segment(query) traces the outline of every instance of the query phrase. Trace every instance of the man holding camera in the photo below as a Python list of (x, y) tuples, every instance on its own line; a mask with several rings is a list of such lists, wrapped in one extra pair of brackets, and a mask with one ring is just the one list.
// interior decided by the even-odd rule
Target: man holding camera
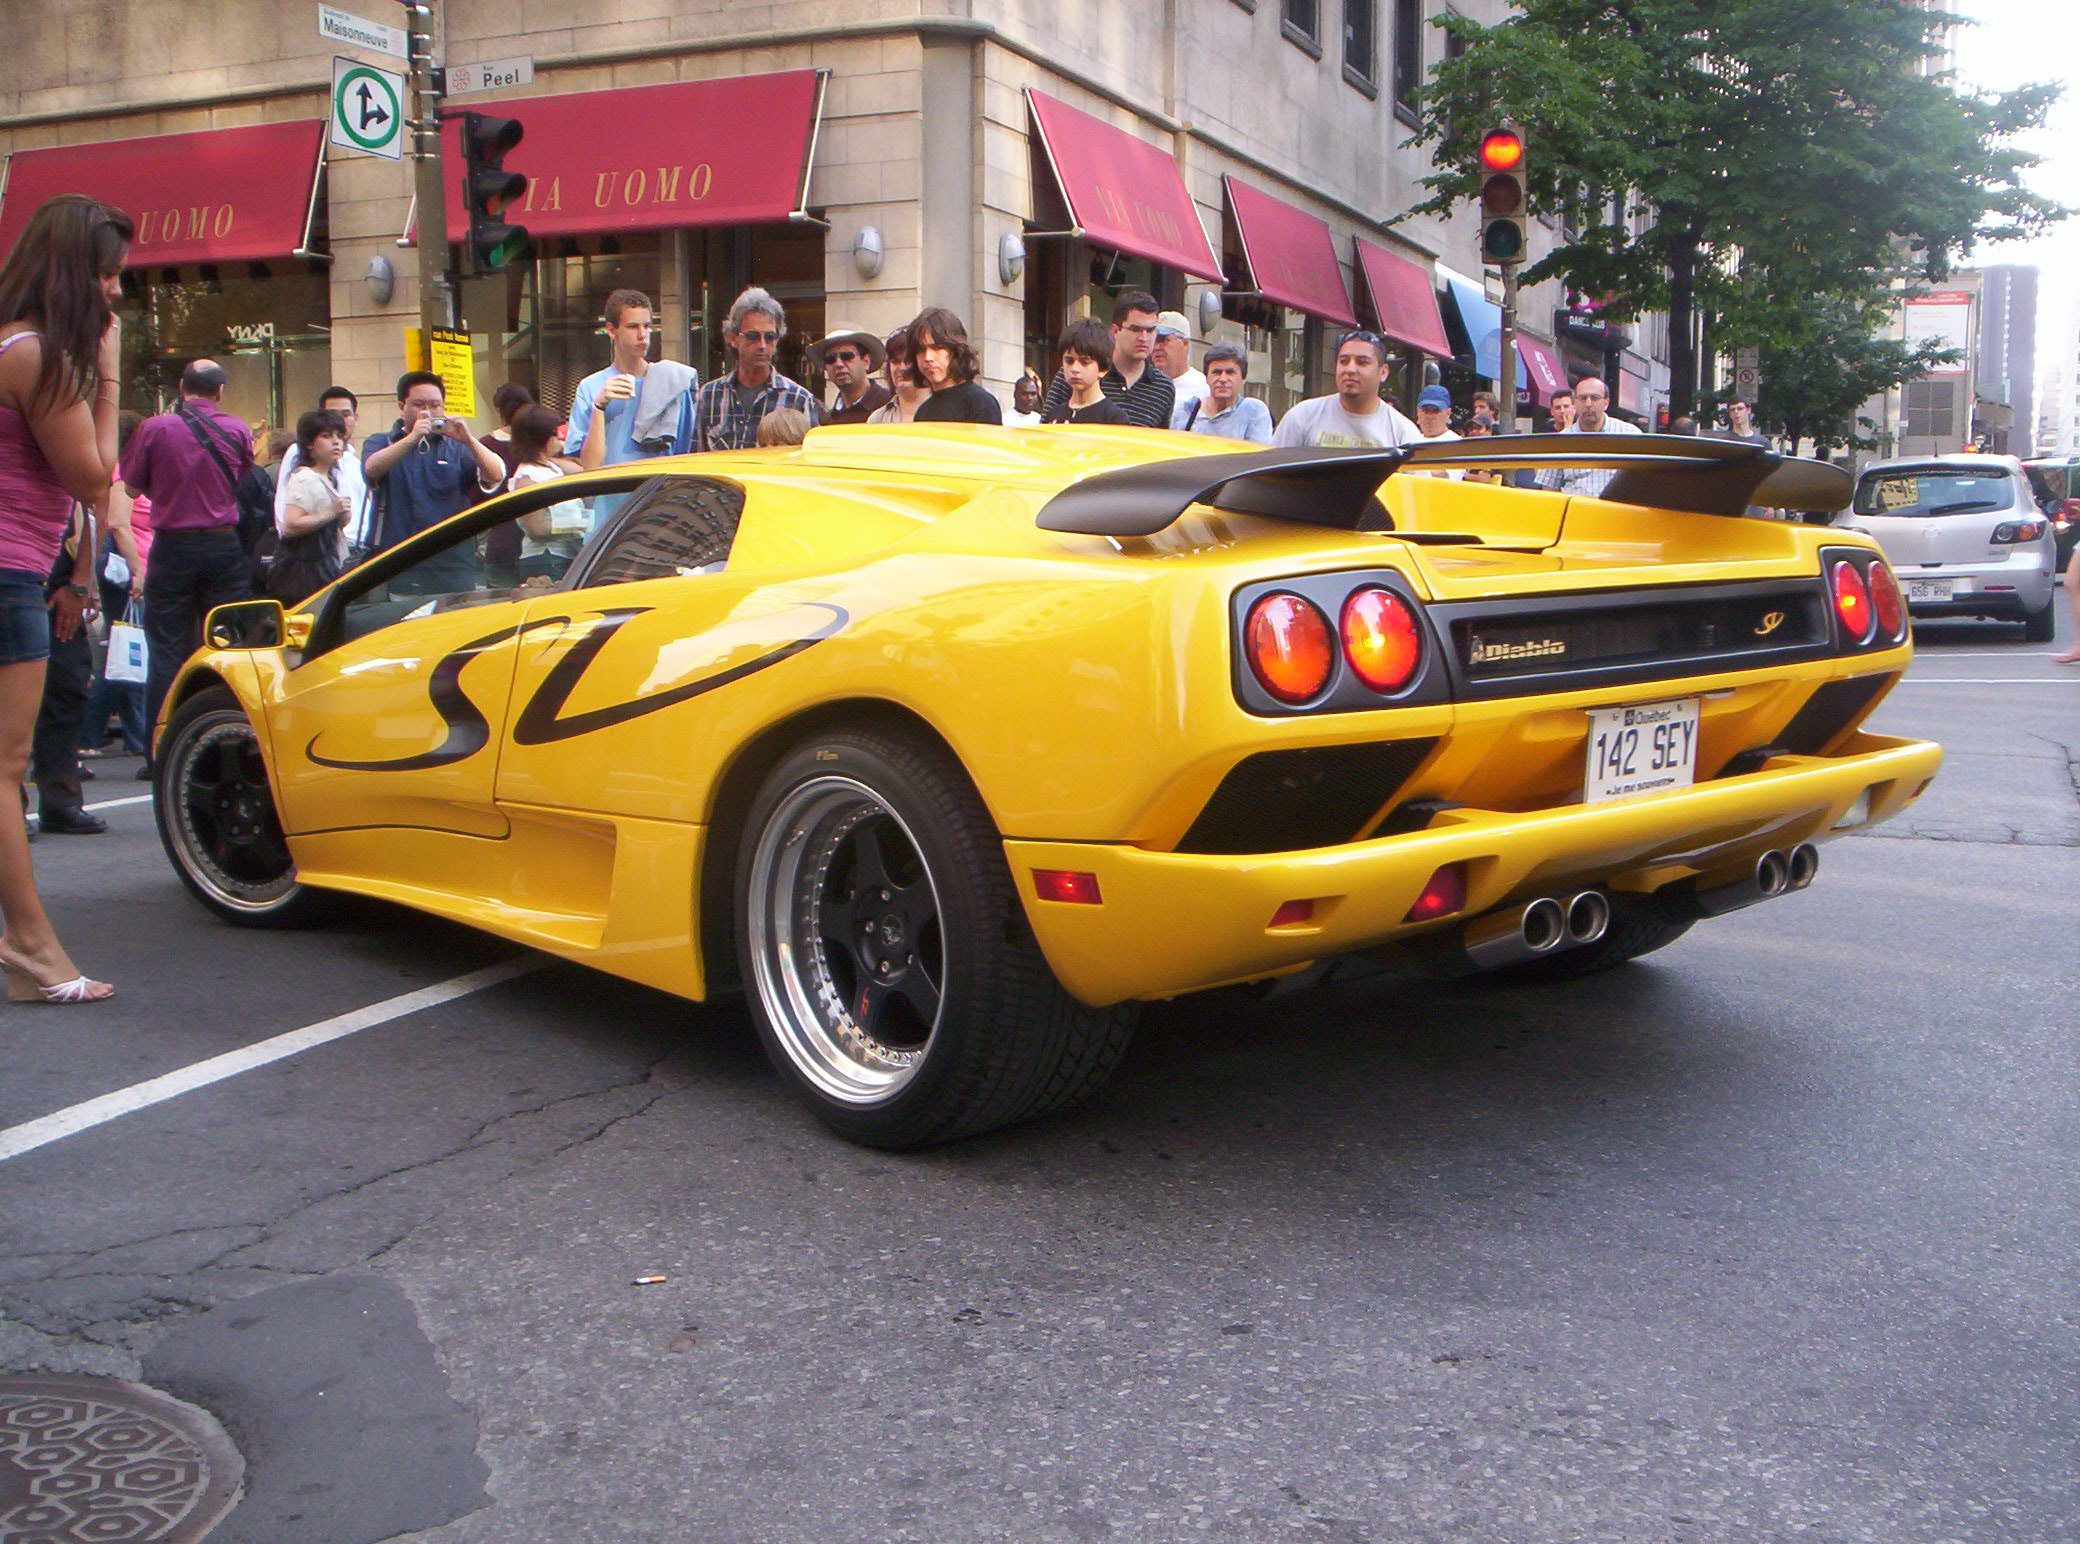
[(425, 371), (410, 371), (398, 379), (399, 417), (390, 429), (371, 436), (364, 447), (363, 470), (372, 494), (380, 500), (375, 550), (386, 550), (497, 492), (506, 475), (502, 460), (474, 434), (467, 421), (445, 415), (445, 389), (440, 375)]

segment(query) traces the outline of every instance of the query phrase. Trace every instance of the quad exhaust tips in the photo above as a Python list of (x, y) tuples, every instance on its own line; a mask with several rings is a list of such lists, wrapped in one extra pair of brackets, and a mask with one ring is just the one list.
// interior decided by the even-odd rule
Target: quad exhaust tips
[(1585, 890), (1565, 899), (1541, 896), (1513, 910), (1497, 912), (1469, 923), (1459, 941), (1468, 962), (1476, 969), (1493, 970), (1547, 956), (1561, 950), (1595, 942), (1607, 932), (1611, 915), (1609, 900), (1601, 891)]

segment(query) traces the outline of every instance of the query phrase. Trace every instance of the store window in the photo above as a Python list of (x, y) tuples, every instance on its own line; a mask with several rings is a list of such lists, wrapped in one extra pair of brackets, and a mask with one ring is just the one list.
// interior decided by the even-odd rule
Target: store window
[(1139, 289), (1156, 297), (1160, 309), (1182, 309), (1187, 280), (1182, 271), (1144, 259), (1093, 247), (1078, 241), (1038, 240), (1029, 245), (1025, 301), (1024, 362), (1048, 379), (1059, 366), (1054, 347), (1068, 321), (1087, 314), (1109, 323), (1116, 299), (1126, 292)]
[(291, 426), (331, 382), (330, 299), (326, 267), (306, 260), (286, 260), (163, 269), (134, 269), (125, 275), (119, 313), (123, 323), (122, 406), (146, 416), (170, 409), (177, 400), (179, 375), (191, 360), (207, 357), (221, 363), (229, 378), (224, 408), (255, 426)]
[(787, 311), (787, 332), (775, 368), (818, 393), (824, 384), (806, 349), (824, 331), (823, 232), (817, 227), (776, 226), (553, 238), (540, 242), (532, 262), (463, 285), (463, 317), (475, 340), (479, 378), (487, 389), (510, 380), (526, 386), (553, 412), (567, 413), (580, 381), (607, 364), (610, 352), (601, 331), (605, 300), (617, 288), (633, 288), (651, 297), (658, 321), (651, 356), (691, 362), (706, 381), (732, 368), (722, 335), (730, 305), (744, 288), (755, 283), (771, 292)]

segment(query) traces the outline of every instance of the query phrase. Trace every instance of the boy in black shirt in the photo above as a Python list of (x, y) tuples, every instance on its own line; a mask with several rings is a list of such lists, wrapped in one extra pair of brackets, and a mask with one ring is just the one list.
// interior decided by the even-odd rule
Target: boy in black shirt
[(1103, 378), (1112, 358), (1111, 330), (1094, 318), (1086, 317), (1071, 322), (1060, 337), (1058, 347), (1062, 357), (1061, 377), (1068, 389), (1065, 397), (1043, 406), (1042, 424), (1129, 424), (1131, 420), (1121, 403), (1103, 391)]

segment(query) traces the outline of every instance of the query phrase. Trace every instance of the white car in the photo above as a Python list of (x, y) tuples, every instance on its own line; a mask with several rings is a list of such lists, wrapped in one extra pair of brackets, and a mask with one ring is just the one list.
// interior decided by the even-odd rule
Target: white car
[(1859, 473), (1851, 509), (1840, 524), (1865, 531), (1879, 542), (1896, 574), (1912, 615), (1931, 617), (1973, 617), (2022, 622), (2026, 641), (2045, 644), (2055, 637), (2056, 528), (2043, 511), (2019, 462), (2006, 456), (1948, 455), (1872, 463)]

